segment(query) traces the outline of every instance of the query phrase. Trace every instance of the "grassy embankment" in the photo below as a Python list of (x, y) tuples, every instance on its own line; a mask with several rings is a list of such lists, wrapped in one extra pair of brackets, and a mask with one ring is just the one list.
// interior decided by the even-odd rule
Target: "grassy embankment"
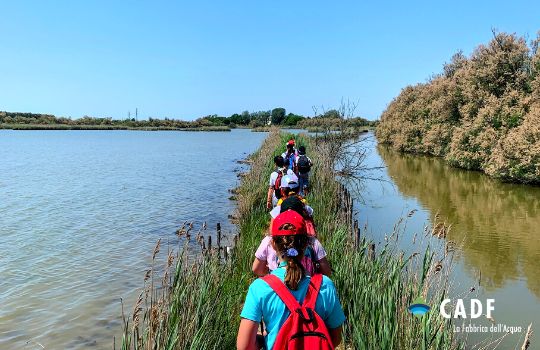
[[(359, 241), (350, 234), (350, 203), (344, 203), (345, 194), (342, 187), (335, 179), (332, 162), (328, 156), (333, 143), (297, 136), (298, 143), (306, 145), (315, 164), (312, 175), (313, 195), (308, 198), (315, 211), (318, 231), (335, 271), (332, 278), (336, 284), (348, 320), (344, 329), (346, 348), (361, 349), (457, 349), (461, 347), (453, 340), (448, 323), (443, 321), (435, 309), (422, 319), (411, 317), (406, 308), (417, 296), (423, 296), (434, 306), (444, 295), (447, 278), (441, 264), (429, 253), (409, 258), (394, 254), (390, 246), (374, 256), (368, 253), (368, 243), (365, 238)], [(145, 277), (146, 288), (126, 323), (121, 349), (234, 349), (240, 311), (249, 284), (253, 279), (250, 269), (254, 252), (260, 241), (270, 219), (264, 206), (267, 180), (272, 169), (272, 157), (281, 152), (289, 135), (272, 132), (258, 151), (250, 157), (252, 168), (245, 177), (238, 191), (239, 236), (234, 252), (225, 263), (218, 258), (215, 248), (194, 261), (183, 257), (177, 258), (174, 271), (174, 254), (170, 252), (163, 278), (151, 269)], [(180, 230), (180, 235), (186, 235), (186, 230)]]

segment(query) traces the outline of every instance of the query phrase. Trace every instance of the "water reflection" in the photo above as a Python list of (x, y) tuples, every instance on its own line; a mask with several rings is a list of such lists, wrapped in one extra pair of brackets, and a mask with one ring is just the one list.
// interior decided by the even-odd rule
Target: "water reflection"
[(540, 299), (540, 188), (520, 185), (503, 184), (488, 178), (480, 173), (450, 168), (441, 159), (401, 154), (378, 145), (377, 150), (386, 165), (389, 176), (403, 195), (413, 197), (424, 207), (430, 211), (432, 223), (437, 212), (440, 219), (452, 224), (452, 228), (447, 238), (463, 245), (461, 253), (465, 267), (473, 275), (479, 269), (482, 274), (482, 284), (488, 291), (502, 287), (510, 281), (525, 280), (530, 291)]

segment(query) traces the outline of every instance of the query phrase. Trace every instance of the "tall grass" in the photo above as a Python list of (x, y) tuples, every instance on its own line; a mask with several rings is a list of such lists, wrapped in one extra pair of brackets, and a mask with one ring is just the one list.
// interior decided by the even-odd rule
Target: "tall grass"
[[(232, 255), (225, 262), (214, 249), (190, 260), (181, 248), (179, 253), (168, 252), (165, 268), (156, 269), (152, 267), (145, 276), (145, 286), (132, 312), (126, 311), (121, 349), (234, 349), (241, 308), (249, 284), (254, 278), (250, 270), (255, 250), (267, 228), (269, 217), (265, 205), (267, 182), (273, 167), (273, 156), (282, 152), (285, 143), (290, 136), (274, 130), (269, 135), (260, 149), (250, 157), (251, 170), (244, 178), (238, 192), (239, 235)], [(341, 201), (342, 186), (335, 179), (332, 159), (328, 155), (333, 143), (300, 136), (298, 142), (306, 145), (315, 165), (311, 175), (312, 191), (308, 199), (315, 212), (318, 231), (335, 271), (333, 277), (348, 320), (344, 326), (345, 347), (355, 349), (456, 349), (461, 348), (452, 337), (449, 327), (434, 311), (422, 319), (411, 317), (406, 308), (417, 296), (422, 295), (433, 305), (444, 296), (446, 280), (435, 263), (432, 252), (406, 259), (388, 247), (377, 253), (375, 257), (368, 253), (368, 242), (364, 239), (356, 243), (350, 233), (348, 214)], [(178, 232), (186, 238), (192, 235), (189, 227)], [(159, 244), (153, 255), (153, 263), (159, 248)]]

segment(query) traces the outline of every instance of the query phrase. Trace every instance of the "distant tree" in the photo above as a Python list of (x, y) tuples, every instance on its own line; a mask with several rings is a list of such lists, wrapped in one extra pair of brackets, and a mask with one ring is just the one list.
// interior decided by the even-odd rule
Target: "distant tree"
[(341, 118), (343, 117), (339, 111), (335, 109), (332, 109), (327, 111), (320, 117), (327, 118)]
[(195, 121), (197, 125), (203, 127), (208, 126), (212, 126), (212, 122), (207, 119), (203, 118), (199, 118)]
[(262, 127), (266, 125), (267, 124), (263, 124), (263, 122), (261, 120), (255, 119), (253, 120), (252, 120), (250, 124), (249, 124), (251, 128), (253, 128)]
[(291, 126), (295, 126), (299, 123), (298, 122), (304, 119), (304, 117), (302, 116), (291, 113), (289, 113), (283, 122), (284, 125)]
[(272, 124), (276, 124), (277, 125), (281, 124), (285, 118), (286, 112), (287, 111), (283, 108), (274, 108), (271, 112), (271, 118)]
[(230, 122), (236, 124), (241, 124), (241, 115), (236, 113), (229, 117)]
[(230, 118), (222, 117), (215, 114), (213, 115), (209, 115), (203, 118), (204, 119), (209, 121), (213, 124), (211, 125), (218, 126), (229, 125), (231, 121)]
[(268, 123), (271, 119), (271, 111), (257, 111), (259, 112), (255, 112), (251, 113), (251, 119), (253, 120), (257, 120), (260, 124), (265, 125), (269, 124)]

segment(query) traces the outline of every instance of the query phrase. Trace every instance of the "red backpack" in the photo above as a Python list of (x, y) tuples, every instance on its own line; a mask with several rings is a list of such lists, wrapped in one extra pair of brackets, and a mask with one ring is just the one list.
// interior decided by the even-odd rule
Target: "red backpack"
[(310, 281), (303, 305), (300, 304), (282, 281), (277, 276), (269, 274), (262, 278), (274, 291), (285, 304), (290, 312), (290, 315), (282, 326), (278, 333), (274, 344), (273, 349), (286, 350), (334, 350), (329, 332), (323, 320), (315, 311), (315, 306), (322, 281), (322, 274), (317, 274), (311, 277)]
[(284, 177), (284, 172), (279, 169), (277, 171), (278, 175), (275, 181), (274, 186), (274, 193), (277, 199), (279, 199), (282, 197), (281, 188), (281, 182), (283, 175)]

